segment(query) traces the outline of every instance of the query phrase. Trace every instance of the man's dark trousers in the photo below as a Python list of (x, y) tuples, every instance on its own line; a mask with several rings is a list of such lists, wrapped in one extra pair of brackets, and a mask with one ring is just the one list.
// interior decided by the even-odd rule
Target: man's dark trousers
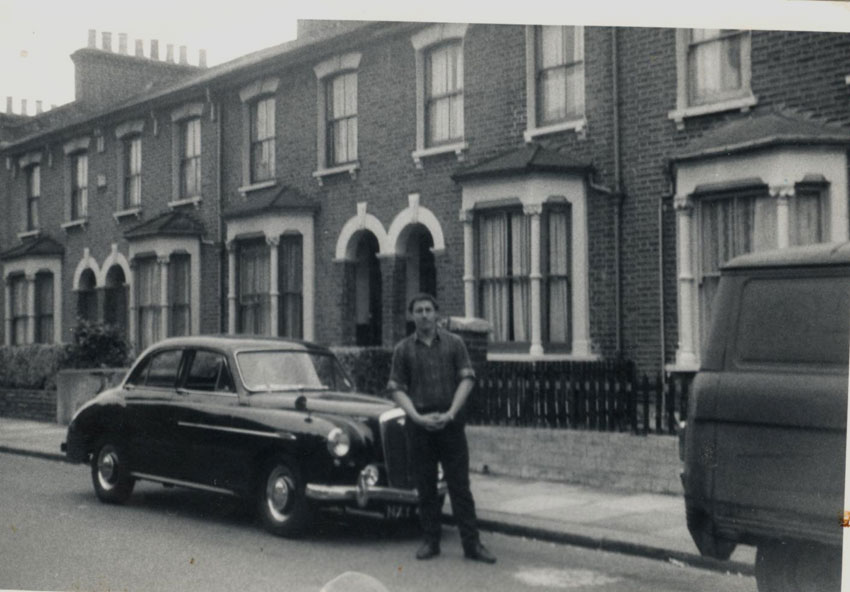
[(470, 489), (469, 472), (469, 454), (463, 423), (459, 421), (452, 421), (441, 430), (430, 431), (409, 421), (408, 423), (412, 449), (412, 459), (415, 469), (416, 485), (420, 495), (420, 519), (426, 542), (439, 543), (441, 532), (441, 509), (437, 493), (437, 464), (441, 462), (451, 501), (453, 514), (459, 530), (463, 549), (473, 549), (479, 541), (474, 502)]

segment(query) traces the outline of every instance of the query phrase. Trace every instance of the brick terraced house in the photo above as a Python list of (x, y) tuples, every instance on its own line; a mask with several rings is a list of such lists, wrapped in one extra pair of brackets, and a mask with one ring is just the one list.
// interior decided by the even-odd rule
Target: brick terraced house
[(695, 371), (720, 264), (740, 252), (848, 239), (848, 148), (850, 144), (850, 35), (809, 32), (424, 23), (301, 21), (298, 39), (212, 68), (158, 60), (158, 49), (112, 52), (110, 37), (74, 53), (76, 101), (39, 115), (0, 119), (0, 176), (3, 337), (5, 344), (67, 341), (78, 317), (118, 323), (136, 349), (169, 335), (227, 332), (294, 336), (331, 344), (390, 346), (408, 330), (405, 302), (416, 291), (434, 292), (448, 315), (485, 318), (492, 325), (487, 357), (505, 360), (586, 360), (626, 357), (645, 370)]

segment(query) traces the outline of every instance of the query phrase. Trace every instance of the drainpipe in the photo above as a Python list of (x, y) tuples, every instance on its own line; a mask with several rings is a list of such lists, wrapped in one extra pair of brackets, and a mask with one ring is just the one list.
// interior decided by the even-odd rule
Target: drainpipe
[(623, 356), (621, 273), (621, 228), (623, 196), (621, 174), (620, 133), (619, 107), (618, 60), (617, 27), (612, 27), (611, 32), (612, 64), (612, 91), (613, 99), (612, 116), (613, 138), (614, 195), (615, 203), (614, 231), (615, 283), (615, 308), (616, 330), (616, 357), (619, 358)]
[(228, 267), (228, 254), (226, 248), (226, 226), (222, 216), (224, 201), (222, 193), (223, 162), (222, 145), (222, 132), (223, 128), (222, 121), (221, 102), (212, 102), (208, 88), (207, 93), (207, 101), (214, 114), (216, 122), (216, 195), (218, 208), (219, 238), (221, 246), (219, 260), (219, 303), (220, 307), (219, 318), (219, 329), (222, 334), (228, 333), (225, 323), (225, 314), (228, 310), (227, 289), (227, 283), (222, 281), (225, 276), (225, 271)]

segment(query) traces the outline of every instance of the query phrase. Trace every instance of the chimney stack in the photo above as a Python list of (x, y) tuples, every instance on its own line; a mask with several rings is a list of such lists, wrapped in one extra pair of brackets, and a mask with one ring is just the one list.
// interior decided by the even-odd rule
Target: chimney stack
[(188, 64), (187, 53), (187, 46), (183, 45), (181, 45), (179, 49), (179, 63), (182, 65), (186, 65)]
[(36, 100), (36, 113), (37, 115), (42, 114), (43, 110), (43, 107), (42, 100)]
[(135, 42), (135, 56), (138, 57), (144, 57), (144, 54), (143, 41), (138, 39)]
[(206, 49), (199, 49), (198, 67), (202, 68), (206, 68), (207, 66), (207, 58)]
[(174, 63), (174, 48), (173, 44), (167, 44), (166, 49), (166, 61), (169, 63)]
[(97, 31), (94, 29), (88, 29), (88, 48), (96, 49), (96, 39)]
[(27, 99), (21, 99), (21, 114), (23, 115), (27, 115)]
[(11, 96), (7, 96), (6, 99), (6, 114), (12, 114), (13, 112), (13, 97)]
[(158, 40), (154, 39), (150, 41), (150, 59), (155, 60), (159, 60), (159, 47)]
[(123, 55), (127, 54), (127, 33), (119, 33), (119, 53)]
[(102, 50), (112, 52), (112, 36), (111, 32), (102, 32)]

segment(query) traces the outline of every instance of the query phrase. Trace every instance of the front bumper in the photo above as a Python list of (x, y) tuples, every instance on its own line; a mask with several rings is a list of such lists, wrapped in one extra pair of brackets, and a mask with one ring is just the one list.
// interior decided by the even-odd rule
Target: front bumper
[[(310, 499), (320, 502), (333, 503), (355, 503), (361, 508), (366, 507), (371, 501), (400, 504), (409, 504), (414, 505), (420, 501), (417, 489), (403, 489), (384, 486), (368, 485), (362, 478), (357, 485), (334, 485), (306, 484), (306, 496)], [(447, 491), (447, 483), (440, 481), (438, 485), (438, 495), (443, 496)]]

